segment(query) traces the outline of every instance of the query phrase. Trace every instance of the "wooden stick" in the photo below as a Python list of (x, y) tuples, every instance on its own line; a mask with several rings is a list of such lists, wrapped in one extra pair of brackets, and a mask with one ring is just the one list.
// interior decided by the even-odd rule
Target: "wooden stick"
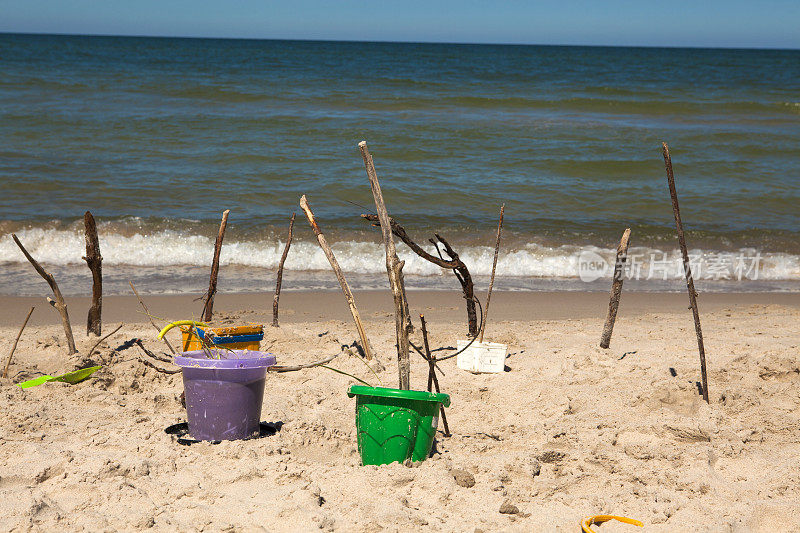
[(293, 213), (290, 220), (287, 241), (279, 263), (279, 266), (277, 272), (277, 280), (273, 303), (273, 318), (272, 327), (278, 327), (278, 315), (279, 301), (284, 265), (291, 245), (293, 233), (293, 226), (295, 219), (295, 213)]
[(402, 271), (405, 262), (399, 260), (393, 239), (390, 218), (384, 200), (372, 158), (368, 150), (366, 141), (360, 141), (359, 146), (370, 184), (382, 232), (385, 250), (386, 267), (394, 299), (398, 363), (399, 389), (410, 390), (409, 325), (410, 321)]
[(8, 356), (6, 362), (2, 375), (3, 379), (7, 377), (8, 370), (10, 366), (14, 352), (17, 346), (19, 340), (35, 308), (32, 306), (24, 321), (13, 344)]
[(312, 229), (317, 237), (318, 242), (330, 264), (338, 280), (343, 293), (346, 299), (358, 331), (364, 353), (367, 360), (372, 360), (373, 356), (355, 301), (354, 297), (349, 287), (342, 271), (327, 241), (316, 220), (305, 195), (300, 198), (300, 206), (304, 212)]
[(270, 372), (279, 372), (279, 373), (295, 371), (321, 366), (330, 362), (337, 358), (341, 352), (312, 363), (297, 365), (274, 365), (266, 369)]
[[(426, 357), (429, 363), (429, 369), (428, 384), (427, 388), (428, 392), (432, 392), (432, 385), (434, 386), (437, 393), (439, 393), (440, 389), (437, 376), (435, 372), (436, 360), (435, 356), (432, 356), (429, 346), (426, 323), (424, 315), (420, 314), (420, 318), (422, 326), (422, 331), (424, 348), (426, 353)], [(440, 413), (442, 418), (444, 430), (444, 435), (448, 437), (451, 435), (446, 417), (444, 406), (440, 404)]]
[(484, 318), (481, 326), (479, 342), (482, 343), (483, 341), (485, 329), (488, 318), (489, 307), (495, 276), (501, 238), (502, 228), (504, 216), (504, 204), (501, 205), (500, 216), (497, 233), (496, 244), (494, 254), (492, 270), (486, 304), (484, 311)]
[(89, 210), (84, 213), (85, 234), (86, 254), (83, 258), (86, 262), (92, 274), (93, 281), (91, 306), (89, 309), (87, 319), (87, 335), (92, 334), (96, 336), (101, 336), (102, 288), (102, 258), (99, 247), (99, 240), (95, 221), (93, 216)]
[(607, 316), (600, 342), (600, 346), (606, 350), (609, 346), (617, 313), (623, 284), (623, 278), (625, 263), (627, 259), (627, 254), (631, 229), (627, 228), (624, 232), (616, 252), (615, 266), (609, 305)]
[(218, 234), (215, 243), (209, 287), (206, 297), (203, 313), (202, 321), (209, 322), (212, 320), (214, 297), (216, 292), (217, 280), (219, 268), (219, 259), (222, 245), (227, 224), (228, 217), (230, 210), (225, 210), (222, 214), (222, 218)]
[[(167, 374), (176, 374), (182, 371), (179, 369), (164, 369), (159, 367), (153, 363), (145, 359), (138, 358), (140, 362), (146, 366), (155, 370), (160, 373)], [(161, 359), (147, 349), (142, 342), (141, 339), (136, 339), (135, 342), (146, 355), (156, 360), (162, 361)]]
[[(390, 217), (392, 232), (398, 238), (420, 257), (440, 267), (452, 270), (462, 287), (466, 304), (468, 319), (468, 335), (476, 338), (479, 328), (474, 296), (474, 286), (471, 275), (467, 267), (445, 239), (437, 233), (434, 239), (428, 239), (436, 248), (438, 257), (429, 253), (411, 239), (403, 227)], [(377, 214), (361, 214), (362, 219), (372, 222), (374, 226), (380, 227)], [(439, 248), (439, 243), (443, 246), (446, 253), (450, 256), (449, 260), (444, 259)]]
[(56, 282), (53, 276), (49, 273), (32, 257), (19, 240), (15, 234), (12, 234), (13, 239), (28, 260), (37, 272), (43, 277), (50, 287), (56, 300), (47, 298), (48, 303), (56, 309), (60, 314), (68, 346), (68, 352), (70, 355), (77, 352), (68, 313), (67, 306)]
[(122, 328), (124, 324), (122, 322), (120, 325), (111, 332), (97, 341), (93, 347), (87, 352), (86, 356), (89, 357), (100, 344), (112, 335), (114, 334)]
[(679, 242), (682, 254), (684, 268), (689, 296), (690, 306), (692, 308), (700, 359), (702, 386), (702, 395), (704, 400), (709, 404), (709, 399), (704, 345), (697, 302), (697, 294), (695, 290), (690, 265), (680, 214), (677, 194), (675, 185), (672, 165), (668, 145), (664, 142), (662, 146), (673, 210)]
[[(147, 307), (139, 295), (138, 292), (130, 279), (129, 283), (133, 291), (151, 324), (155, 329), (155, 330), (160, 332), (161, 328), (156, 325)], [(165, 336), (161, 338), (165, 343), (172, 354), (176, 355), (176, 351), (171, 345)]]

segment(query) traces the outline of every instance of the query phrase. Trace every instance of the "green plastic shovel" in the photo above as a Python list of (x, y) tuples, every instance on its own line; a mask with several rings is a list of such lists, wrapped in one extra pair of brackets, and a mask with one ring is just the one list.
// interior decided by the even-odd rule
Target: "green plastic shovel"
[(40, 385), (47, 382), (54, 381), (65, 382), (71, 384), (76, 384), (86, 379), (102, 367), (100, 366), (94, 366), (73, 371), (57, 376), (44, 375), (24, 382), (18, 383), (17, 386), (21, 388), (28, 388)]

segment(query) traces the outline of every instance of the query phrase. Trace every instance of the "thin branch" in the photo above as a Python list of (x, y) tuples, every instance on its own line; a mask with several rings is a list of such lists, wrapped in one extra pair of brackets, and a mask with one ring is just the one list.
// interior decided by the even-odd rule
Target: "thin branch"
[[(429, 253), (413, 241), (407, 234), (406, 230), (392, 218), (390, 218), (390, 224), (393, 234), (397, 237), (422, 258), (443, 268), (449, 269), (453, 269), (459, 266), (457, 262), (453, 261), (448, 261), (441, 257), (437, 258)], [(374, 223), (373, 226), (380, 227), (378, 215), (370, 214), (362, 214), (361, 218)], [(431, 239), (430, 241), (436, 246), (436, 242)]]
[(139, 338), (134, 338), (127, 342), (140, 347), (146, 355), (160, 362), (167, 363), (173, 363), (173, 360), (168, 357), (168, 354), (164, 353), (163, 352), (163, 356), (159, 354), (152, 352), (144, 347), (142, 340)]
[(349, 307), (358, 331), (364, 353), (367, 360), (372, 360), (373, 356), (372, 351), (357, 308), (354, 297), (333, 252), (317, 222), (305, 195), (300, 198), (300, 206), (304, 212), (312, 229), (317, 237), (318, 242), (330, 264), (336, 276)]
[(486, 307), (484, 311), (484, 319), (480, 331), (480, 337), (479, 342), (483, 342), (485, 327), (488, 320), (488, 316), (491, 296), (494, 282), (501, 238), (504, 215), (504, 204), (502, 204), (500, 212), (500, 217), (498, 225), (497, 235), (493, 261), (492, 271), (490, 281), (487, 297)]
[[(450, 245), (440, 234), (435, 234), (436, 239), (429, 239), (436, 249), (438, 257), (434, 256), (423, 249), (410, 238), (404, 228), (390, 217), (389, 222), (393, 234), (397, 237), (413, 251), (422, 258), (438, 266), (452, 270), (455, 276), (461, 285), (465, 300), (468, 318), (468, 332), (470, 336), (478, 335), (478, 324), (474, 300), (474, 284), (469, 270)], [(362, 214), (361, 217), (365, 220), (373, 222), (378, 220), (378, 215)], [(450, 259), (444, 258), (439, 247), (440, 242)]]
[[(156, 331), (160, 331), (160, 328), (155, 323), (147, 307), (140, 296), (133, 283), (129, 280), (131, 288), (148, 318), (151, 324), (152, 324)], [(165, 336), (162, 338), (170, 351), (175, 356), (177, 352), (171, 345)]]
[(709, 404), (709, 398), (704, 345), (697, 302), (697, 294), (694, 287), (687, 247), (683, 230), (680, 213), (670, 154), (669, 149), (666, 143), (662, 143), (663, 155), (672, 202), (673, 212), (676, 224), (677, 233), (683, 259), (683, 263), (690, 303), (693, 313), (700, 360), (702, 385), (702, 395), (704, 400)]
[(283, 365), (277, 365), (269, 367), (267, 371), (274, 372), (280, 372), (278, 373), (296, 371), (321, 366), (326, 364), (332, 361), (338, 357), (341, 352), (316, 362), (306, 364), (296, 365), (289, 365), (291, 366)]
[(50, 287), (56, 300), (48, 298), (48, 302), (59, 312), (67, 341), (69, 354), (77, 353), (66, 304), (59, 288), (53, 276), (44, 269), (29, 253), (19, 240), (15, 234), (11, 234), (13, 239), (24, 255), (39, 274), (43, 277)]
[(284, 265), (292, 242), (293, 232), (293, 227), (296, 214), (292, 212), (292, 214), (288, 231), (287, 241), (278, 266), (276, 286), (273, 303), (273, 327), (278, 327), (278, 316), (279, 300), (281, 288)]
[(8, 356), (3, 372), (2, 377), (6, 378), (11, 361), (19, 340), (33, 312), (35, 308), (32, 306), (23, 323), (16, 337)]
[[(440, 392), (440, 388), (438, 380), (435, 370), (437, 359), (431, 355), (428, 340), (427, 327), (424, 315), (420, 314), (421, 326), (425, 350), (429, 364), (429, 372), (427, 388), (428, 392), (432, 392), (432, 384), (438, 394)], [(444, 435), (448, 437), (451, 435), (448, 424), (445, 411), (444, 406), (440, 404), (440, 413), (442, 417), (444, 431)]]
[(171, 375), (181, 372), (180, 368), (176, 370), (170, 369), (164, 369), (154, 364), (147, 360), (140, 357), (139, 361), (146, 366), (160, 373)]
[(97, 341), (95, 344), (89, 351), (86, 355), (87, 357), (91, 356), (91, 355), (94, 351), (101, 343), (112, 335), (117, 332), (122, 328), (124, 324), (122, 322), (118, 327), (108, 334)]
[[(164, 369), (159, 367), (153, 363), (145, 359), (139, 358), (139, 361), (146, 366), (155, 370), (161, 373), (168, 374), (176, 374), (182, 371), (179, 369), (174, 370), (170, 369)], [(161, 360), (157, 357), (145, 347), (140, 339), (136, 339), (135, 344), (148, 356), (154, 358), (152, 359)]]
[(202, 321), (209, 322), (212, 320), (214, 300), (217, 286), (217, 280), (219, 269), (219, 259), (230, 210), (225, 210), (222, 214), (222, 218), (218, 234), (215, 242), (214, 253), (208, 291), (206, 295), (202, 317)]

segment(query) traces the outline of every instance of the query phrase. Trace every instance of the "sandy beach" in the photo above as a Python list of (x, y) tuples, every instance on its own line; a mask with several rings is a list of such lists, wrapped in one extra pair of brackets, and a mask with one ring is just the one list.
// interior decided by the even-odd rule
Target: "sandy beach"
[[(410, 466), (360, 467), (354, 423), (354, 402), (345, 394), (353, 379), (322, 369), (268, 375), (261, 420), (270, 423), (275, 434), (247, 441), (182, 445), (164, 429), (185, 420), (180, 374), (166, 375), (140, 363), (145, 357), (134, 338), (156, 353), (164, 349), (132, 297), (105, 298), (104, 333), (126, 324), (91, 356), (67, 356), (58, 315), (40, 298), (3, 297), (0, 315), (0, 343), (4, 358), (30, 305), (38, 307), (16, 350), (8, 379), (0, 381), (4, 414), (0, 428), (0, 530), (62, 530), (279, 531), (577, 531), (582, 516), (614, 513), (642, 520), (646, 531), (791, 531), (800, 518), (800, 365), (798, 361), (800, 294), (701, 294), (700, 307), (708, 357), (710, 406), (698, 394), (699, 369), (693, 323), (685, 294), (624, 293), (610, 350), (598, 348), (608, 297), (603, 293), (498, 293), (494, 296), (486, 340), (509, 344), (506, 373), (476, 376), (457, 368), (454, 359), (442, 363), (441, 384), (453, 401), (447, 413), (452, 436), (438, 434), (432, 458)], [(284, 364), (309, 362), (338, 353), (357, 338), (340, 293), (284, 292), (280, 328), (266, 327), (263, 345)], [(466, 333), (465, 314), (458, 292), (409, 292), (412, 317), (424, 312), (430, 322), (432, 348), (451, 346)], [(389, 291), (356, 293), (370, 339), (386, 369), (378, 374), (384, 385), (395, 386), (394, 329)], [(271, 322), (271, 294), (231, 294), (217, 296), (218, 323)], [(22, 391), (12, 384), (40, 372), (52, 374), (100, 363), (104, 369), (76, 386), (52, 383)], [(188, 296), (145, 296), (153, 314), (175, 320), (200, 311), (200, 304)], [(84, 354), (96, 341), (84, 334), (86, 299), (68, 299), (79, 350)], [(331, 365), (370, 381), (376, 380), (355, 357), (342, 353)], [(427, 364), (418, 356), (412, 357), (412, 388), (424, 388)], [(637, 531), (636, 527), (610, 522), (596, 531)], [(419, 328), (411, 339), (420, 343)]]

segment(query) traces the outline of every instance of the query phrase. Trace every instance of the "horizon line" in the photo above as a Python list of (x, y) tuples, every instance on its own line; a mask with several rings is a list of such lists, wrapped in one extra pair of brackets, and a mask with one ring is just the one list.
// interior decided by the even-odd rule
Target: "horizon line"
[(434, 41), (399, 40), (339, 39), (260, 37), (232, 37), (181, 35), (116, 34), (90, 33), (19, 32), (15, 31), (0, 31), (0, 35), (44, 36), (69, 37), (108, 37), (170, 39), (205, 40), (271, 41), (306, 42), (320, 42), (376, 44), (430, 44), (476, 46), (520, 46), (553, 47), (584, 47), (607, 48), (683, 49), (709, 50), (800, 51), (800, 47), (795, 48), (760, 46), (711, 46), (689, 45), (666, 45), (620, 44), (616, 45), (606, 44), (563, 44), (541, 43), (499, 42)]

